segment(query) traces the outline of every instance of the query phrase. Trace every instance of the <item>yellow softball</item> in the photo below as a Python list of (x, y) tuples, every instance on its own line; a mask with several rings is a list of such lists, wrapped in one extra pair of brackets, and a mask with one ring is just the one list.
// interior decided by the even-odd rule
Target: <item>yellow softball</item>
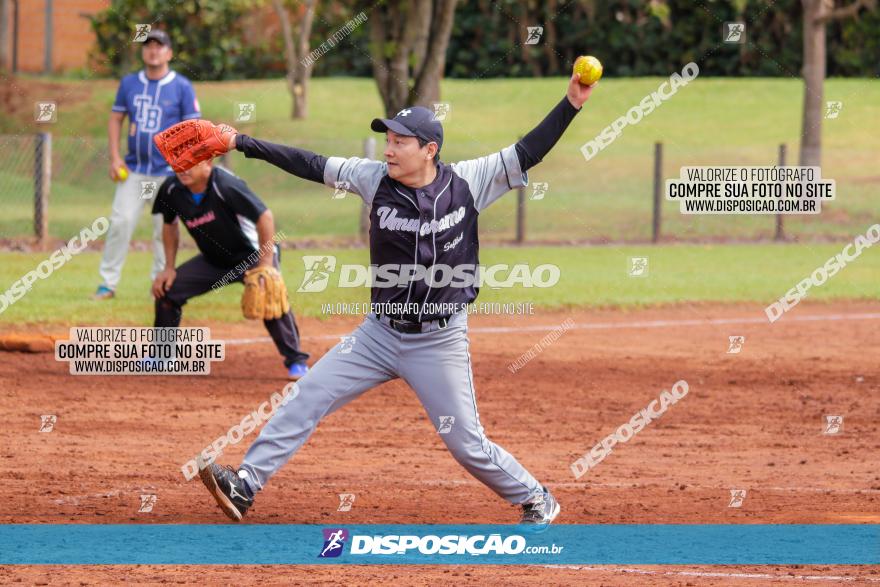
[(126, 180), (128, 176), (128, 172), (127, 167), (123, 165), (124, 166), (121, 166), (117, 169), (118, 181), (124, 181)]
[(591, 85), (601, 78), (603, 71), (603, 67), (600, 61), (596, 58), (592, 56), (579, 56), (574, 63), (573, 72), (579, 75), (579, 82), (584, 85)]

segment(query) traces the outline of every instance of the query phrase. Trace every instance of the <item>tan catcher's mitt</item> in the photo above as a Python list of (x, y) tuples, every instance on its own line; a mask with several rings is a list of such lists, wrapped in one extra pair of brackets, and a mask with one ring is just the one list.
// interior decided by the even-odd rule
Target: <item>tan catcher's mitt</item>
[(271, 320), (280, 318), (290, 310), (286, 287), (279, 271), (273, 267), (265, 266), (261, 266), (250, 269), (246, 272), (243, 280), (245, 287), (241, 302), (244, 318), (253, 319)]
[(189, 120), (178, 123), (162, 132), (155, 135), (153, 140), (159, 151), (175, 172), (181, 172), (186, 171), (201, 162), (223, 154), (229, 151), (228, 145), (231, 137), (238, 132), (232, 127), (224, 124), (217, 125), (205, 120)]

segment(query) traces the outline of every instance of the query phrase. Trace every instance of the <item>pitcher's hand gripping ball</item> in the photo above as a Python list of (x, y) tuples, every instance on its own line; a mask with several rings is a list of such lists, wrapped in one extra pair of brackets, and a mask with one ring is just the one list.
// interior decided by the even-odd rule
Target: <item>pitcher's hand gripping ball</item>
[(280, 318), (290, 310), (286, 286), (279, 271), (273, 267), (267, 266), (260, 266), (249, 270), (245, 273), (244, 282), (245, 288), (241, 302), (244, 318), (251, 319), (273, 320)]
[(603, 67), (600, 61), (596, 58), (592, 56), (581, 56), (576, 59), (573, 69), (573, 73), (579, 74), (579, 83), (589, 86), (596, 82), (601, 78), (603, 71)]
[(181, 122), (155, 135), (153, 140), (159, 151), (175, 172), (184, 172), (201, 162), (226, 153), (229, 149), (229, 143), (231, 136), (238, 133), (233, 127), (225, 124), (215, 125), (207, 120), (191, 120)]

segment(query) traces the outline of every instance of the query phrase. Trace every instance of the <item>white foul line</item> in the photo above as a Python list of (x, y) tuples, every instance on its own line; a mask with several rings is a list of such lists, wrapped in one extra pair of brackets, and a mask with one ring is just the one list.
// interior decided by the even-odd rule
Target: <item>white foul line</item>
[[(575, 324), (567, 330), (575, 330), (579, 329), (588, 330), (673, 327), (736, 324), (769, 324), (767, 318), (750, 318), (691, 319), (671, 320), (657, 320), (630, 322), (604, 322)], [(852, 314), (829, 314), (796, 316), (786, 317), (786, 322), (842, 321), (847, 320), (867, 320), (880, 319), (880, 313), (856, 313)], [(485, 327), (477, 327), (469, 328), (470, 332), (478, 334), (483, 333), (510, 333), (534, 331), (547, 331), (558, 327), (558, 325), (539, 325), (535, 326)], [(254, 338), (226, 339), (225, 344), (236, 345), (255, 344), (272, 342), (271, 337), (256, 337)], [(303, 336), (304, 339), (331, 340), (337, 340), (349, 333), (332, 335)]]
[[(589, 330), (610, 329), (641, 328), (658, 328), (663, 327), (738, 324), (756, 324), (769, 323), (766, 318), (723, 318), (721, 319), (693, 319), (671, 320), (654, 320), (648, 321), (574, 324), (570, 329), (585, 329)], [(791, 317), (792, 321), (827, 321), (850, 320), (880, 319), (880, 313), (860, 313), (858, 314), (833, 314), (798, 316)], [(504, 333), (537, 330), (550, 330), (558, 327), (558, 325), (551, 325), (547, 326), (505, 327), (486, 327), (469, 329), (474, 332), (492, 333), (499, 332)]]
[[(629, 490), (636, 489), (643, 490), (658, 489), (662, 490), (671, 488), (678, 489), (680, 484), (670, 485), (657, 484), (653, 485), (644, 484), (635, 486), (631, 483), (596, 483), (574, 482), (548, 482), (547, 485), (552, 489), (564, 488), (587, 489), (624, 489)], [(768, 487), (752, 485), (748, 487), (749, 491), (768, 492), (810, 492), (840, 494), (873, 494), (880, 493), (879, 489), (811, 487), (788, 487), (774, 486)], [(422, 479), (418, 480), (399, 480), (397, 485), (460, 486), (482, 486), (481, 482), (475, 480), (459, 479)], [(730, 488), (719, 486), (710, 486), (686, 483), (686, 490), (698, 490), (717, 491), (727, 494)], [(325, 485), (339, 485), (344, 484), (327, 481)]]
[[(876, 493), (880, 494), (880, 489), (860, 488), (834, 488), (812, 487), (788, 487), (774, 486), (768, 487), (757, 486), (750, 488), (756, 491), (795, 492), (840, 493), (845, 494)], [(615, 488), (634, 489), (632, 483), (600, 483), (578, 482), (563, 482), (559, 483), (551, 483), (552, 487), (580, 488), (617, 489)], [(728, 491), (728, 489), (715, 486), (710, 486), (685, 483), (687, 489)], [(678, 488), (681, 483), (669, 486), (656, 485), (659, 489), (668, 488)], [(643, 489), (649, 489), (651, 485), (645, 484), (634, 488)]]
[(860, 576), (810, 575), (771, 574), (767, 573), (732, 573), (700, 571), (660, 571), (610, 566), (572, 565), (539, 565), (545, 568), (608, 572), (615, 572), (650, 575), (704, 577), (721, 578), (770, 579), (802, 580), (807, 581), (855, 581), (880, 582), (880, 579)]

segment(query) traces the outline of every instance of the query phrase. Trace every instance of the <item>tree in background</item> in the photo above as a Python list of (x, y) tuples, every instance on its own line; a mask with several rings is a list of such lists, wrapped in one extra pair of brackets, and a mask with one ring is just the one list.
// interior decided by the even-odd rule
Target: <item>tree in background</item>
[(174, 59), (172, 66), (194, 80), (215, 80), (248, 77), (251, 71), (260, 72), (262, 63), (266, 57), (265, 46), (250, 46), (243, 42), (242, 22), (265, 4), (265, 0), (179, 0), (172, 2), (165, 0), (113, 0), (108, 9), (88, 17), (96, 36), (98, 53), (105, 57), (113, 75), (117, 77), (128, 73), (140, 66), (140, 43), (132, 43), (135, 23), (149, 23), (166, 31), (174, 44)]
[(309, 39), (314, 21), (316, 0), (306, 0), (296, 3), (297, 15), (297, 30), (295, 39), (289, 16), (286, 8), (281, 0), (272, 0), (272, 4), (281, 24), (281, 30), (285, 45), (286, 75), (287, 84), (293, 103), (291, 115), (293, 119), (305, 119), (308, 114), (308, 86), (312, 71), (312, 65), (304, 65), (304, 58), (308, 55), (310, 46)]
[(388, 0), (376, 4), (368, 14), (370, 22), (370, 52), (372, 56), (373, 74), (387, 115), (392, 116), (407, 105), (428, 105), (440, 99), (440, 83), (445, 67), (445, 59), (453, 24), (457, 0)]
[[(704, 6), (689, 0), (479, 0), (455, 3), (454, 16), (437, 0), (384, 0), (377, 7), (367, 0), (316, 0), (311, 36), (327, 40), (361, 10), (368, 16), (370, 26), (359, 26), (312, 65), (311, 76), (372, 76), (389, 95), (394, 84), (395, 103), (406, 103), (419, 79), (418, 71), (426, 70), (422, 83), (437, 83), (442, 76), (458, 78), (528, 77), (566, 75), (577, 55), (591, 53), (603, 60), (606, 77), (668, 75), (690, 60), (699, 60), (702, 76), (799, 76), (804, 54), (802, 0), (716, 0)], [(140, 63), (132, 39), (132, 23), (151, 23), (169, 31), (175, 43), (175, 66), (195, 80), (252, 79), (289, 75), (289, 60), (279, 17), (268, 0), (115, 0), (110, 8), (93, 18), (101, 64), (108, 63), (112, 75), (123, 75)], [(827, 23), (827, 75), (880, 77), (880, 11), (860, 11), (860, 18), (831, 19)], [(719, 47), (720, 22), (742, 20), (749, 24), (747, 44)], [(280, 0), (290, 16), (292, 45), (298, 47), (297, 23), (306, 0)], [(526, 26), (544, 26), (540, 43), (525, 46)], [(421, 66), (430, 52), (444, 63), (438, 68)], [(445, 51), (428, 51), (431, 44), (447, 42)], [(381, 71), (392, 72), (391, 65), (401, 70), (380, 79)], [(412, 30), (409, 20), (420, 17), (419, 26)], [(444, 42), (445, 26), (451, 25), (451, 32)], [(404, 29), (413, 35), (402, 40)]]
[(5, 71), (7, 68), (11, 70), (9, 51), (10, 41), (8, 37), (10, 28), (9, 23), (9, 0), (0, 0), (0, 72)]
[(876, 9), (877, 0), (857, 0), (841, 6), (835, 6), (835, 0), (802, 0), (803, 8), (803, 59), (804, 97), (800, 158), (799, 165), (804, 166), (821, 166), (821, 131), (823, 115), (823, 88), (826, 75), (826, 26), (830, 21), (856, 17), (862, 9)]

